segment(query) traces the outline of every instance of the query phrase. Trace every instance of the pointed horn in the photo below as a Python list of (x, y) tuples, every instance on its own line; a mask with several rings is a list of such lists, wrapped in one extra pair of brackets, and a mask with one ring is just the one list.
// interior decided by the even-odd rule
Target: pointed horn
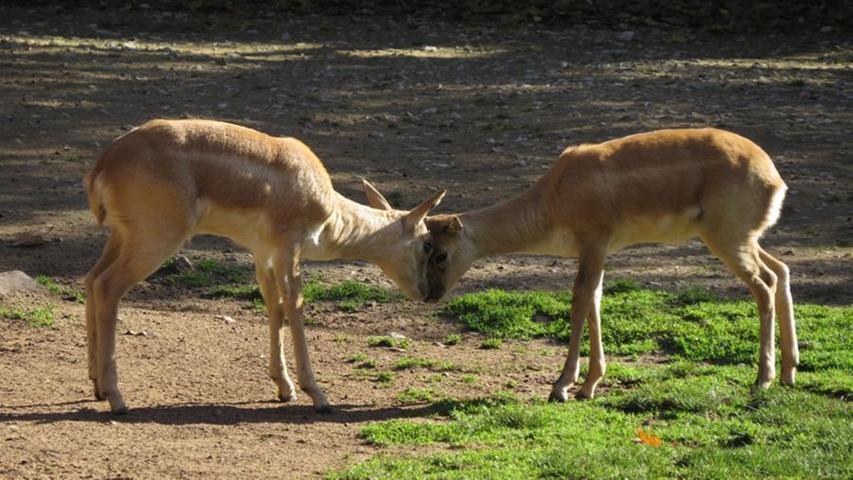
[(391, 205), (377, 189), (365, 179), (362, 179), (362, 185), (367, 197), (368, 205), (374, 208), (382, 210), (392, 210)]

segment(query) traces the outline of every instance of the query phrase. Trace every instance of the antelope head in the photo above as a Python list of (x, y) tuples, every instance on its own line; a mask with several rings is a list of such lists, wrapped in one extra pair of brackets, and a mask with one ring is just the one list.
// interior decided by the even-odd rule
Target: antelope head
[(437, 215), (427, 218), (426, 223), (429, 233), (429, 241), (431, 245), (431, 251), (427, 266), (428, 294), (425, 301), (432, 302), (438, 302), (450, 291), (478, 257), (476, 245), (466, 233), (462, 221), (458, 215)]
[(414, 300), (426, 300), (430, 294), (428, 275), (430, 256), (433, 252), (433, 244), (428, 233), (425, 219), (430, 210), (438, 204), (447, 191), (438, 192), (409, 211), (394, 210), (384, 196), (364, 179), (363, 186), (368, 199), (368, 204), (373, 208), (386, 211), (390, 214), (398, 216), (399, 220), (389, 225), (389, 235), (383, 236), (387, 241), (382, 241), (372, 259), (406, 296)]

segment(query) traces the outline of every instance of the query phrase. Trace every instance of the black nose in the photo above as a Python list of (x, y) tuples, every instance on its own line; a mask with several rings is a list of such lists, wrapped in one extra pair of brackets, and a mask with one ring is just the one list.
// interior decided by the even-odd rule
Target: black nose
[(437, 302), (441, 299), (445, 292), (443, 289), (441, 290), (434, 290), (430, 291), (429, 295), (425, 298), (425, 301), (429, 303), (433, 303)]

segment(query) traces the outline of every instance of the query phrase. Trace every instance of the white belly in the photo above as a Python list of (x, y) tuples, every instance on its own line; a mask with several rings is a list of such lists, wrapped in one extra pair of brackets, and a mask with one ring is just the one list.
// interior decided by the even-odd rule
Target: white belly
[(253, 252), (268, 249), (266, 239), (270, 230), (269, 222), (262, 210), (224, 208), (204, 199), (199, 199), (196, 205), (196, 210), (198, 221), (192, 233), (197, 234), (212, 234), (227, 237), (239, 245), (248, 249)]
[(692, 207), (675, 214), (651, 215), (639, 216), (625, 220), (616, 226), (608, 246), (608, 251), (612, 252), (620, 249), (628, 245), (642, 243), (671, 243), (676, 244), (685, 242), (698, 235), (697, 222), (700, 211), (699, 207)]

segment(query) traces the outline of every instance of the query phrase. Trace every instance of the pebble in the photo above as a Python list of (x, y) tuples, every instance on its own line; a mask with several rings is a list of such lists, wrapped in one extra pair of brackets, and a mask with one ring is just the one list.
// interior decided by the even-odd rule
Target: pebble
[(634, 38), (635, 34), (635, 32), (630, 30), (626, 30), (621, 32), (617, 35), (617, 39), (621, 41), (630, 41)]

